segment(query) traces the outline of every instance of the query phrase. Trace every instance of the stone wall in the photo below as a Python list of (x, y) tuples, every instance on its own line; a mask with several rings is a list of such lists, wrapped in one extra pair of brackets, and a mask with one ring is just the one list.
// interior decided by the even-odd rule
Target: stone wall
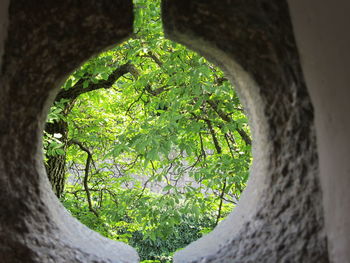
[[(0, 9), (8, 16), (0, 16), (2, 20), (8, 17), (7, 38), (4, 45), (5, 51), (2, 60), (2, 67), (0, 83), (0, 190), (0, 262), (138, 262), (138, 255), (133, 249), (124, 244), (109, 240), (90, 230), (72, 217), (62, 206), (52, 192), (44, 169), (41, 143), (43, 126), (48, 108), (63, 80), (78, 66), (91, 56), (126, 39), (132, 32), (133, 14), (131, 0), (65, 1), (34, 1), (18, 0), (10, 2), (9, 8)], [(7, 22), (1, 21), (1, 25)]]
[(212, 233), (176, 254), (176, 262), (328, 262), (327, 247), (324, 226), (321, 191), (318, 176), (318, 159), (314, 126), (314, 114), (301, 69), (298, 53), (293, 34), (287, 3), (283, 1), (255, 1), (251, 0), (233, 1), (221, 1), (220, 5), (212, 1), (169, 1), (163, 3), (163, 21), (167, 35), (172, 39), (193, 48), (218, 64), (225, 70), (238, 90), (250, 116), (251, 125), (255, 144), (253, 149), (254, 163), (248, 188), (241, 200), (239, 206), (227, 220)]
[[(175, 1), (163, 0), (163, 24), (168, 37), (197, 51), (221, 67), (239, 91), (242, 101), (247, 108), (254, 139), (253, 151), (254, 161), (248, 186), (242, 197), (238, 208), (210, 234), (190, 245), (176, 254), (174, 262), (329, 262), (349, 262), (349, 199), (349, 148), (350, 121), (346, 113), (350, 111), (348, 102), (349, 62), (342, 56), (348, 57), (349, 36), (339, 29), (348, 24), (347, 2), (342, 0), (328, 12), (330, 3), (322, 3), (316, 11), (319, 1), (291, 1), (292, 20), (286, 0), (257, 1), (253, 0), (179, 0)], [(0, 203), (0, 262), (138, 262), (138, 256), (133, 249), (124, 244), (108, 240), (83, 226), (68, 214), (50, 190), (42, 160), (41, 139), (45, 116), (58, 88), (66, 76), (89, 57), (124, 40), (131, 34), (133, 17), (131, 0), (43, 1), (8, 0), (0, 2)], [(296, 45), (291, 20), (294, 26), (299, 48), (299, 53)], [(323, 54), (328, 60), (322, 60)]]
[(315, 111), (315, 123), (319, 156), (320, 170), (320, 179), (322, 188), (326, 230), (327, 234), (329, 255), (332, 262), (350, 262), (350, 193), (349, 189), (350, 183), (350, 141), (349, 137), (350, 131), (350, 105), (349, 101), (350, 95), (349, 85), (350, 81), (350, 36), (349, 32), (350, 18), (350, 1), (344, 0), (339, 0), (335, 2), (311, 0), (307, 1), (299, 0), (289, 1), (291, 14), (304, 72), (307, 85)]

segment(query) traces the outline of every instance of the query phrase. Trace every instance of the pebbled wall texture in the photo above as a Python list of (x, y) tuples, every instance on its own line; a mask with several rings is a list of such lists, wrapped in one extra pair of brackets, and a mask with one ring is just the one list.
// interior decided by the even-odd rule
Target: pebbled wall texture
[(1, 21), (1, 27), (7, 27), (7, 37), (4, 43), (5, 34), (1, 33), (0, 37), (4, 47), (4, 54), (2, 61), (0, 84), (0, 231), (0, 263), (21, 262), (138, 262), (138, 256), (134, 249), (124, 244), (111, 241), (88, 229), (68, 214), (50, 189), (43, 164), (41, 141), (43, 126), (48, 108), (61, 83), (74, 69), (91, 56), (126, 39), (132, 32), (133, 14), (131, 0), (57, 1), (52, 0), (40, 1), (15, 0), (10, 2), (7, 8), (2, 4), (1, 13), (8, 13), (0, 19), (7, 17), (8, 21)]
[[(328, 262), (327, 245), (324, 227), (321, 190), (318, 175), (318, 159), (315, 136), (313, 108), (310, 101), (301, 68), (286, 1), (224, 0), (219, 3), (215, 1), (179, 1), (164, 0), (163, 5), (163, 23), (168, 37), (193, 48), (218, 64), (225, 70), (240, 93), (249, 115), (253, 132), (254, 143), (253, 156), (260, 156), (254, 162), (264, 162), (252, 165), (251, 180), (252, 188), (262, 187), (263, 191), (252, 197), (248, 188), (240, 205), (241, 210), (235, 211), (225, 223), (211, 234), (216, 237), (216, 243), (211, 243), (212, 239), (210, 235), (192, 244), (175, 255), (175, 262)], [(250, 215), (241, 218), (235, 214), (240, 213), (242, 209), (249, 209)], [(227, 225), (236, 225), (228, 231)], [(246, 79), (241, 79), (244, 74)]]
[[(318, 145), (325, 145), (315, 136), (322, 133), (314, 127), (314, 111), (304, 78), (286, 0), (195, 0), (163, 0), (162, 4), (164, 29), (166, 36), (197, 51), (221, 67), (236, 87), (247, 110), (253, 134), (253, 152), (254, 160), (248, 185), (237, 208), (212, 232), (175, 254), (174, 262), (309, 262), (329, 262), (327, 243), (330, 234), (325, 229), (325, 211), (330, 219), (329, 209), (324, 211), (323, 193), (328, 193), (326, 181), (320, 181), (319, 152)], [(138, 256), (134, 249), (124, 244), (109, 240), (90, 230), (71, 217), (55, 197), (49, 186), (42, 160), (41, 139), (44, 122), (49, 107), (60, 85), (69, 74), (89, 57), (131, 36), (133, 17), (131, 0), (43, 1), (5, 0), (0, 2), (0, 226), (0, 262), (138, 262)], [(332, 251), (337, 251), (336, 237), (332, 236)], [(345, 262), (350, 259), (344, 256), (333, 262)], [(308, 74), (308, 84), (312, 84), (312, 75)], [(303, 10), (298, 6), (294, 4), (294, 10)], [(322, 104), (317, 104), (318, 113)], [(298, 44), (303, 39), (301, 33)], [(315, 87), (312, 94), (317, 94)]]

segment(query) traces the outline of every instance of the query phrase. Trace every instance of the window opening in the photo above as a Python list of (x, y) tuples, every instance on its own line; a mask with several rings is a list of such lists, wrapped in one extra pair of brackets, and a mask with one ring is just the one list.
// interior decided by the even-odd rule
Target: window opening
[(159, 1), (135, 1), (135, 34), (129, 40), (89, 60), (68, 77), (58, 94), (49, 114), (44, 134), (44, 148), (46, 169), (54, 191), (68, 210), (85, 225), (109, 238), (130, 244), (137, 249), (141, 259), (150, 262), (170, 262), (174, 252), (210, 231), (234, 208), (247, 181), (251, 160), (251, 137), (245, 114), (235, 91), (221, 70), (199, 55), (178, 44), (164, 38), (161, 27)]

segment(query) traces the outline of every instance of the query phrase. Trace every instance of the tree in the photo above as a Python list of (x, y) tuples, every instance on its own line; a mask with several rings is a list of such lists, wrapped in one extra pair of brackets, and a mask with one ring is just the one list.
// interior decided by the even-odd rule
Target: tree
[[(135, 34), (130, 40), (89, 60), (69, 77), (58, 94), (51, 110), (45, 132), (46, 167), (50, 181), (56, 194), (72, 212), (77, 217), (90, 227), (111, 238), (122, 240), (138, 247), (144, 258), (153, 253), (155, 258), (168, 257), (170, 252), (197, 238), (208, 229), (212, 229), (227, 213), (237, 201), (245, 185), (251, 160), (251, 140), (246, 118), (235, 91), (221, 71), (197, 54), (176, 43), (166, 40), (162, 34), (158, 1), (136, 1)], [(153, 184), (161, 184), (162, 188), (156, 194), (149, 190)], [(164, 242), (165, 238), (173, 240), (174, 246)], [(160, 242), (162, 249), (154, 248)], [(191, 234), (185, 238), (185, 232)]]
[[(73, 86), (70, 78), (65, 84), (61, 91), (57, 95), (46, 125), (45, 132), (46, 136), (48, 137), (46, 145), (48, 148), (46, 152), (46, 168), (49, 180), (57, 197), (61, 197), (64, 190), (66, 170), (66, 153), (67, 149), (75, 140), (68, 140), (68, 127), (67, 118), (75, 104), (78, 97), (82, 94), (96, 90), (111, 88), (117, 79), (129, 72), (130, 64), (125, 64), (113, 70), (108, 76), (103, 76), (106, 78), (97, 80), (91, 75), (86, 76), (84, 71), (77, 74), (83, 74)], [(75, 144), (80, 145), (75, 142)]]

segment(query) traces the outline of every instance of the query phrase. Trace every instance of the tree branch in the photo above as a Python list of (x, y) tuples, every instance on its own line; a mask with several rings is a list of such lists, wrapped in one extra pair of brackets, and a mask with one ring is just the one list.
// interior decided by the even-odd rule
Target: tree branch
[(141, 57), (146, 57), (151, 58), (161, 69), (163, 66), (163, 62), (152, 52), (150, 51), (146, 54), (148, 55), (144, 55)]
[(86, 147), (80, 142), (76, 140), (70, 140), (68, 145), (74, 144), (78, 146), (81, 150), (87, 153), (87, 156), (85, 168), (85, 172), (83, 182), (84, 189), (86, 193), (89, 209), (96, 217), (100, 217), (99, 216), (95, 209), (93, 209), (91, 199), (90, 191), (88, 185), (88, 179), (90, 166), (92, 159), (92, 155), (89, 149)]
[(127, 63), (115, 69), (110, 75), (109, 75), (107, 80), (101, 80), (96, 83), (89, 83), (89, 86), (84, 88), (84, 83), (86, 79), (81, 79), (71, 88), (67, 90), (61, 90), (56, 97), (55, 101), (59, 101), (62, 99), (72, 100), (76, 99), (79, 95), (92, 91), (102, 89), (107, 89), (111, 88), (116, 81), (121, 77), (127, 73), (132, 73), (133, 68), (134, 68), (132, 64), (128, 63)]
[(206, 160), (206, 153), (204, 147), (203, 140), (201, 132), (199, 132), (200, 143), (201, 153), (202, 157), (203, 155), (204, 160)]
[[(212, 100), (206, 100), (206, 101), (210, 106), (218, 115), (221, 119), (227, 122), (232, 122), (232, 119), (224, 112), (218, 107), (217, 103)], [(247, 133), (242, 129), (237, 127), (237, 131), (246, 144), (247, 145), (251, 145), (252, 142), (251, 139)]]
[(226, 188), (227, 180), (228, 179), (225, 179), (221, 192), (220, 197), (220, 201), (218, 210), (218, 214), (216, 219), (215, 226), (218, 224), (221, 217), (222, 206), (223, 204), (224, 196)]
[(215, 147), (218, 154), (221, 154), (222, 152), (222, 150), (220, 146), (214, 130), (212, 125), (211, 121), (206, 119), (207, 120), (204, 120), (207, 124), (209, 130), (211, 134), (214, 144)]

